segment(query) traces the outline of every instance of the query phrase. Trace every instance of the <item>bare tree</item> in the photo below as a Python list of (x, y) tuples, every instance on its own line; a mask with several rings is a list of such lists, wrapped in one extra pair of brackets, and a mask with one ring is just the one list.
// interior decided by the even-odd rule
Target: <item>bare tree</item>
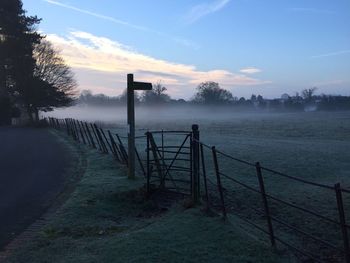
[(313, 88), (305, 89), (302, 91), (302, 95), (303, 99), (307, 101), (311, 101), (317, 89), (316, 87), (311, 87)]
[(57, 107), (63, 107), (69, 105), (74, 99), (77, 94), (77, 89), (76, 91), (77, 84), (75, 80), (74, 75), (69, 66), (67, 66), (57, 50), (53, 47), (51, 43), (43, 39), (40, 43), (35, 46), (33, 54), (36, 63), (34, 70), (32, 83), (30, 83), (30, 91), (27, 96), (25, 104), (30, 105), (30, 114), (34, 112), (37, 120), (39, 110), (44, 111), (50, 111)]
[(153, 85), (153, 89), (150, 91), (144, 91), (142, 95), (142, 101), (147, 104), (161, 104), (170, 101), (170, 96), (166, 93), (167, 89), (167, 88), (162, 85), (160, 81), (159, 82)]
[(35, 46), (34, 53), (34, 58), (36, 61), (36, 66), (34, 72), (34, 77), (36, 77), (47, 83), (60, 91), (65, 93), (68, 96), (72, 96), (72, 97), (77, 95), (76, 88), (77, 84), (75, 80), (74, 75), (69, 66), (66, 65), (62, 57), (60, 56), (58, 51), (54, 48), (50, 42), (46, 40), (42, 40), (39, 44)]

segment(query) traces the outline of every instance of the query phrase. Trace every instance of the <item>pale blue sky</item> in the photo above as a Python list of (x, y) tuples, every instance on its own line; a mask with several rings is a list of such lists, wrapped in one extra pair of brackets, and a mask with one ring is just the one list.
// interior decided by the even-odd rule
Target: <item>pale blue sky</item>
[(135, 78), (153, 82), (161, 80), (173, 97), (191, 97), (197, 84), (202, 81), (211, 80), (219, 82), (221, 86), (230, 90), (236, 96), (248, 96), (255, 92), (267, 97), (276, 97), (285, 92), (292, 94), (306, 87), (317, 86), (319, 93), (326, 93), (350, 95), (350, 0), (205, 0), (127, 0), (23, 0), (24, 8), (31, 14), (35, 14), (43, 19), (39, 27), (57, 46), (76, 73), (81, 89), (91, 89), (96, 93), (105, 93), (109, 95), (118, 95), (125, 86), (126, 72), (135, 73)]

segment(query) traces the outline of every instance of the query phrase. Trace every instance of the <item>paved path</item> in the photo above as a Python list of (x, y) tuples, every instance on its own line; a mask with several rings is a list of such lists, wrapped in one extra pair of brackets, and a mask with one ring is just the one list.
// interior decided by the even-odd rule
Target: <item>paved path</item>
[(55, 136), (46, 129), (24, 128), (0, 127), (0, 250), (14, 237), (20, 233), (42, 215), (50, 205), (57, 195), (63, 190), (64, 184), (64, 172), (70, 158), (69, 152), (62, 144), (58, 142)]

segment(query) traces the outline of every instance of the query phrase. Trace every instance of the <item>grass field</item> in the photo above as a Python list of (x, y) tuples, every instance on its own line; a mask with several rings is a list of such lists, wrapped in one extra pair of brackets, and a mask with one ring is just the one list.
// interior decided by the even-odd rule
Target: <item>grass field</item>
[[(350, 112), (318, 112), (296, 113), (229, 113), (215, 109), (203, 112), (185, 112), (173, 114), (165, 111), (158, 112), (139, 112), (137, 124), (137, 135), (143, 135), (146, 130), (190, 130), (191, 125), (195, 123), (199, 125), (201, 140), (207, 144), (214, 145), (220, 150), (233, 156), (253, 163), (259, 161), (263, 166), (297, 177), (332, 186), (339, 181), (344, 188), (350, 189)], [(335, 195), (333, 191), (325, 190), (302, 184), (268, 173), (264, 173), (265, 185), (268, 193), (299, 206), (315, 211), (334, 220), (338, 220)], [(339, 227), (326, 223), (314, 217), (271, 201), (270, 205), (273, 215), (316, 236), (331, 242), (341, 248), (342, 242)], [(223, 184), (226, 192), (230, 197), (229, 201), (232, 214), (241, 214), (264, 227), (265, 221), (261, 216), (257, 216), (249, 207), (261, 208), (261, 200), (259, 196), (229, 181), (224, 179)], [(219, 165), (222, 172), (257, 189), (258, 185), (254, 167), (246, 166), (219, 155)], [(323, 245), (315, 244), (308, 239), (299, 236), (275, 224), (275, 233), (298, 246), (326, 257), (328, 261), (337, 261), (335, 253), (328, 251)], [(121, 135), (126, 135), (125, 119), (121, 117), (111, 119), (112, 114), (107, 114), (108, 118), (103, 118), (104, 114), (96, 114), (94, 121), (98, 121), (106, 127)], [(215, 181), (211, 151), (206, 150), (205, 155), (209, 178)], [(166, 145), (179, 145), (181, 139), (166, 135), (164, 139)], [(350, 198), (349, 194), (344, 194), (344, 200), (346, 216), (350, 215)], [(137, 146), (140, 152), (145, 148), (146, 140), (141, 138), (138, 142)]]
[[(196, 119), (156, 120), (146, 122), (138, 121), (140, 135), (146, 130), (189, 130), (193, 122), (199, 124), (201, 140), (210, 145), (215, 145), (218, 149), (235, 157), (254, 163), (258, 160), (263, 166), (297, 177), (332, 186), (339, 182), (345, 188), (350, 189), (350, 112), (311, 112), (309, 113), (257, 114), (239, 114), (217, 120), (201, 118)], [(338, 214), (335, 195), (334, 191), (322, 189), (297, 182), (265, 172), (264, 176), (267, 193), (291, 203), (316, 212), (338, 221)], [(342, 248), (342, 236), (338, 226), (327, 223), (315, 217), (270, 200), (270, 207), (273, 215), (317, 237), (324, 239)], [(262, 226), (266, 225), (265, 220), (247, 207), (253, 207), (257, 209), (262, 208), (260, 196), (245, 189), (223, 178), (223, 185), (230, 197), (226, 197), (230, 206), (232, 214), (237, 213), (241, 214)], [(258, 189), (258, 182), (254, 168), (231, 160), (219, 154), (219, 165), (222, 172), (240, 181)], [(337, 252), (327, 250), (323, 245), (301, 236), (275, 223), (275, 232), (297, 246), (321, 255), (331, 261), (337, 261), (336, 257)], [(207, 169), (210, 176), (215, 183), (212, 155), (209, 148), (205, 152)], [(165, 145), (179, 145), (180, 139), (176, 140), (174, 136), (164, 135)], [(350, 215), (350, 195), (344, 194), (346, 215)], [(144, 142), (139, 142), (139, 148), (144, 148)], [(123, 133), (123, 128), (119, 128), (119, 132)]]
[[(143, 192), (139, 190), (144, 183), (143, 179), (131, 180), (127, 179), (125, 168), (117, 165), (111, 156), (102, 154), (82, 146), (76, 153), (86, 160), (85, 172), (75, 190), (67, 201), (47, 223), (37, 237), (15, 251), (13, 255), (7, 259), (7, 263), (23, 263), (31, 262), (35, 263), (82, 262), (86, 263), (101, 262), (240, 262), (295, 262), (293, 258), (281, 250), (273, 251), (265, 241), (258, 238), (255, 230), (241, 224), (239, 220), (232, 218), (225, 222), (218, 216), (208, 216), (198, 208), (186, 209), (180, 203), (169, 211), (163, 211), (156, 207), (153, 202), (144, 198)], [(66, 141), (71, 145), (76, 142)]]

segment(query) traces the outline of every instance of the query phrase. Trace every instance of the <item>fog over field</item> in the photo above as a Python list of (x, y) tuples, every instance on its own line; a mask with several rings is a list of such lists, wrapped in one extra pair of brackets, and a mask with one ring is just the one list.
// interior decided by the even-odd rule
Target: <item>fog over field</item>
[[(182, 123), (185, 121), (189, 123), (192, 121), (197, 122), (220, 121), (241, 120), (246, 119), (277, 118), (281, 116), (304, 116), (313, 115), (322, 117), (331, 115), (333, 113), (321, 112), (317, 113), (295, 112), (273, 112), (254, 110), (241, 110), (233, 108), (229, 106), (197, 106), (185, 105), (183, 106), (136, 106), (135, 111), (136, 120), (138, 123), (163, 122), (179, 121)], [(127, 120), (127, 113), (126, 106), (114, 107), (93, 106), (85, 105), (79, 105), (65, 108), (57, 109), (52, 112), (41, 113), (43, 116), (47, 116), (59, 118), (73, 118), (86, 121), (113, 124), (126, 124)]]
[[(148, 108), (136, 107), (136, 135), (143, 135), (148, 130), (191, 130), (191, 124), (198, 124), (202, 141), (243, 159), (254, 162), (259, 160), (268, 166), (290, 174), (332, 184), (336, 181), (342, 181), (350, 188), (350, 165), (348, 161), (350, 157), (350, 112), (308, 112), (286, 113), (248, 112), (237, 112), (233, 109), (222, 107), (203, 108), (186, 106), (174, 108), (168, 107)], [(126, 108), (113, 108), (76, 106), (47, 113), (45, 115), (60, 118), (73, 118), (97, 123), (104, 128), (109, 129), (123, 136), (127, 135)], [(173, 137), (167, 137), (166, 142), (171, 143), (177, 143)], [(143, 140), (137, 142), (140, 149), (146, 146)]]

